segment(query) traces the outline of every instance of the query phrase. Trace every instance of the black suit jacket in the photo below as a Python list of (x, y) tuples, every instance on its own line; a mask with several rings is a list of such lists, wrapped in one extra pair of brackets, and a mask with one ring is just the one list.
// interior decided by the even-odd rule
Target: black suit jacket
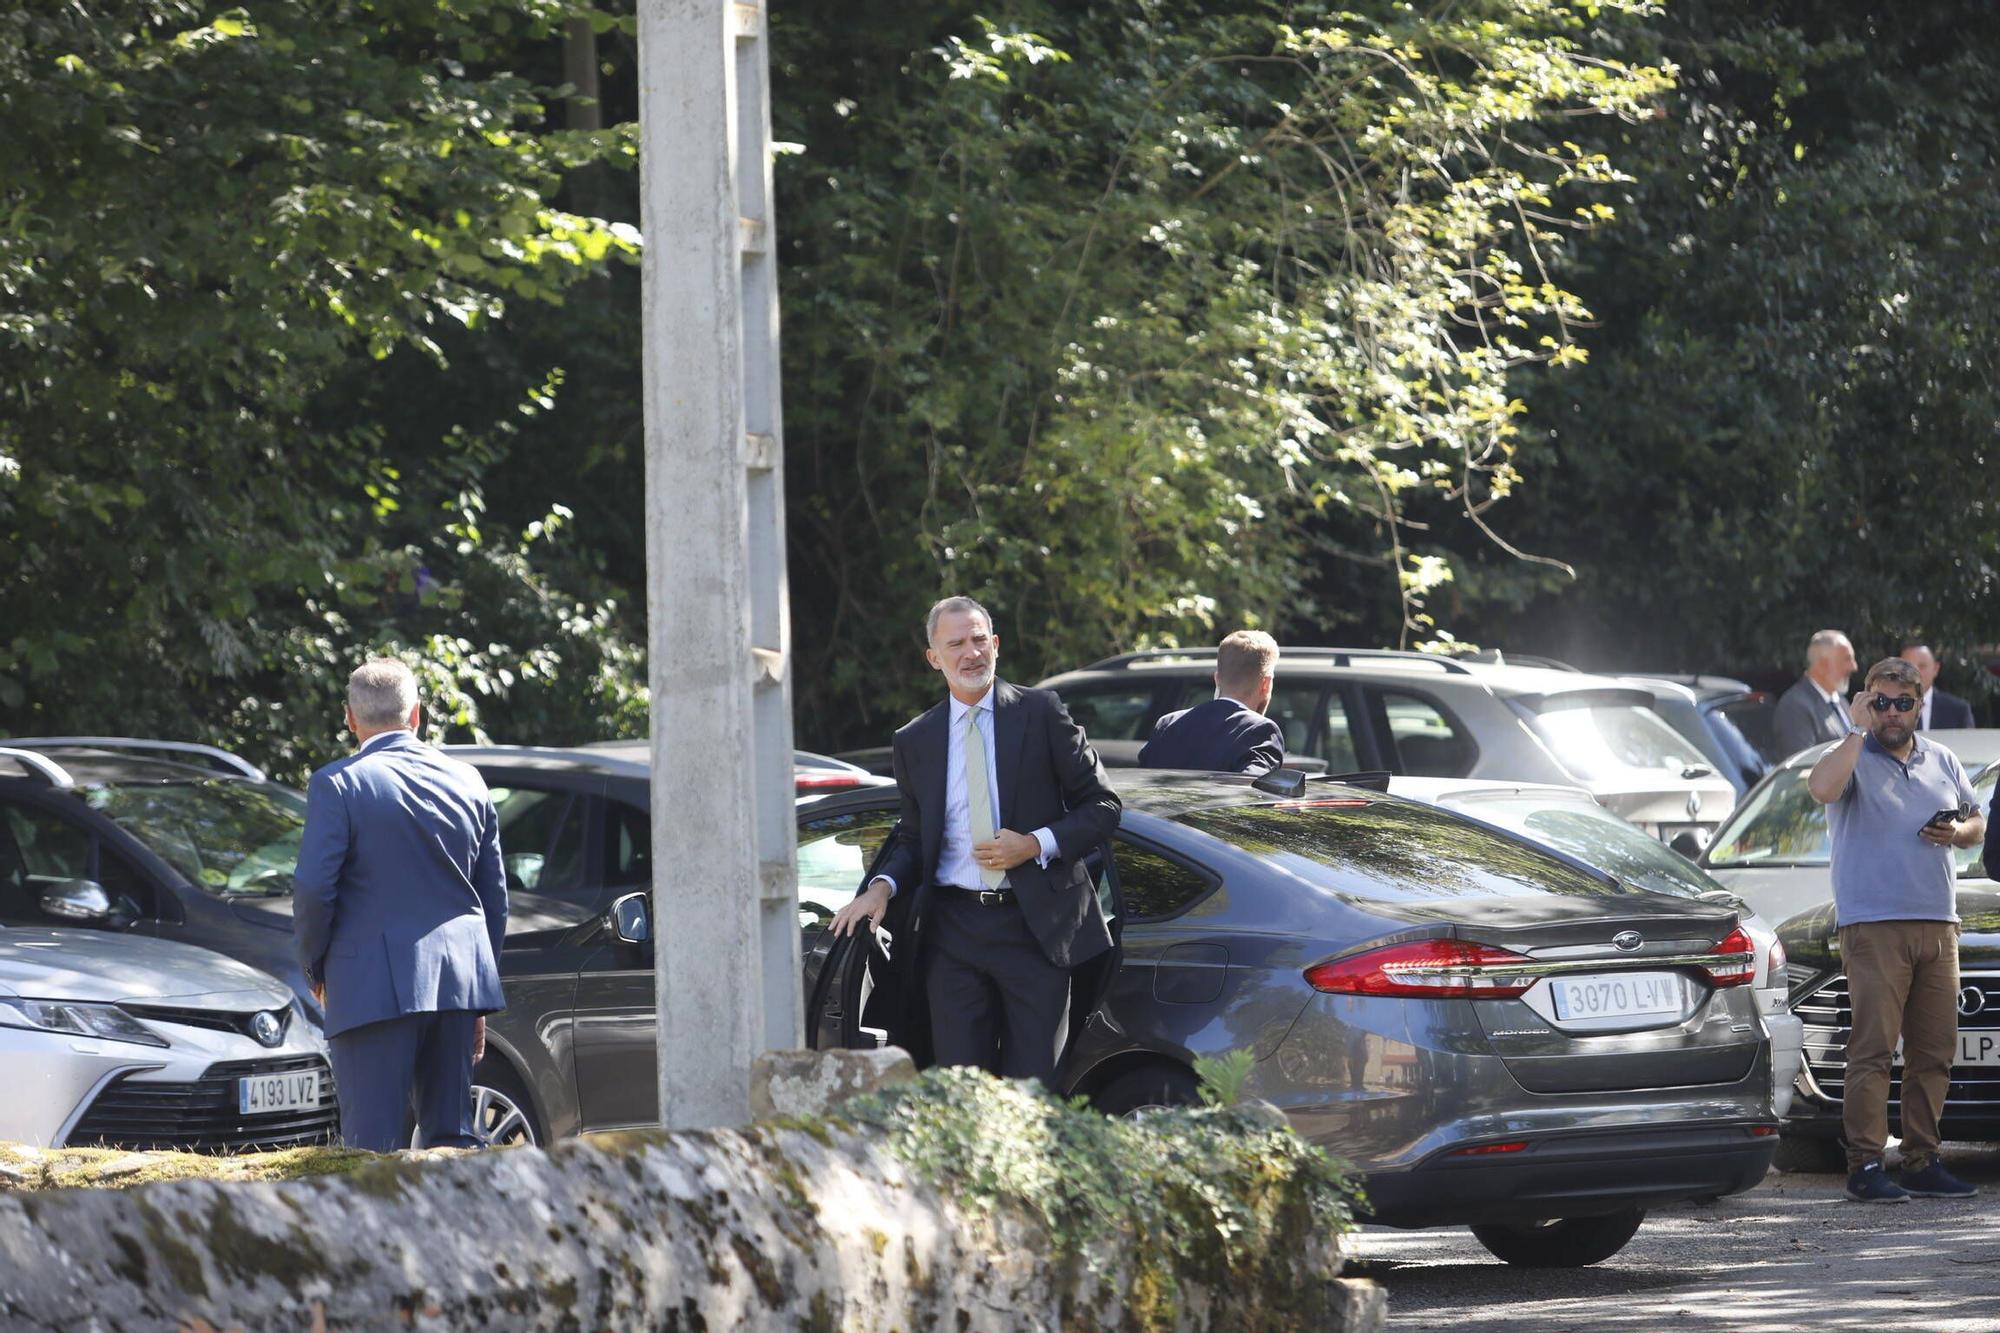
[(1934, 689), (1931, 693), (1931, 730), (1966, 729), (1974, 728), (1976, 723), (1971, 705), (1965, 699), (1945, 691)]
[(1161, 718), (1138, 756), (1139, 765), (1150, 768), (1199, 770), (1261, 775), (1283, 764), (1285, 756), (1283, 732), (1276, 722), (1230, 699), (1218, 698)]
[(1843, 739), (1848, 732), (1848, 721), (1844, 709), (1838, 718), (1809, 678), (1801, 677), (1778, 700), (1773, 718), (1774, 737), (1781, 759), (1820, 742)]
[[(1002, 828), (1025, 834), (1047, 826), (1057, 843), (1057, 855), (1045, 869), (1032, 859), (1007, 872), (1029, 927), (1049, 960), (1059, 967), (1072, 967), (1108, 950), (1112, 942), (1085, 857), (1109, 840), (1123, 809), (1085, 735), (1055, 693), (995, 681), (994, 696), (995, 763)], [(901, 795), (902, 817), (875, 872), (893, 877), (901, 894), (914, 888), (905, 927), (920, 938), (934, 881), (944, 825), (950, 703), (948, 698), (897, 731), (893, 745), (893, 771)]]

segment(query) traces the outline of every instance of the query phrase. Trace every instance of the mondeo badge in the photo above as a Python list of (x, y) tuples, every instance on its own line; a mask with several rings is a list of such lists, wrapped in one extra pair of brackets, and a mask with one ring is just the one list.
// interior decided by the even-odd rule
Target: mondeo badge
[(275, 1047), (281, 1042), (283, 1034), (283, 1024), (279, 1015), (272, 1011), (260, 1011), (254, 1014), (251, 1023), (252, 1034), (259, 1043), (267, 1047)]
[(1638, 949), (1643, 942), (1641, 934), (1635, 930), (1625, 930), (1614, 935), (1612, 939), (1613, 946), (1622, 951), (1633, 951)]
[(1981, 1013), (1986, 1008), (1987, 1000), (1985, 991), (1978, 985), (1967, 985), (1962, 988), (1957, 997), (1957, 1008), (1960, 1015), (1969, 1016)]

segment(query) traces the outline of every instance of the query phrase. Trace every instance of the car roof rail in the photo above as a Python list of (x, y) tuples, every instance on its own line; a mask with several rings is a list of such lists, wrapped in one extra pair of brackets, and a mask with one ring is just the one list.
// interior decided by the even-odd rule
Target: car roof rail
[(1579, 673), (1580, 669), (1565, 661), (1543, 655), (1505, 652), (1497, 647), (1459, 655), (1458, 660), (1485, 665), (1525, 667)]
[[(1405, 650), (1281, 645), (1279, 657), (1279, 670), (1289, 660), (1329, 661), (1335, 666), (1348, 666), (1355, 660), (1384, 660), (1423, 663), (1445, 673), (1473, 675), (1472, 668), (1457, 660), (1436, 654)], [(1213, 648), (1159, 648), (1134, 651), (1099, 660), (1079, 669), (1086, 670), (1122, 669), (1145, 663), (1172, 660), (1213, 660), (1217, 650)]]
[(98, 736), (61, 736), (13, 739), (8, 742), (10, 746), (22, 748), (39, 748), (70, 746), (107, 750), (153, 751), (171, 754), (192, 754), (211, 760), (237, 775), (256, 781), (269, 781), (268, 776), (262, 769), (237, 755), (218, 747), (200, 743), (156, 740), (141, 738)]
[(27, 749), (0, 746), (0, 758), (13, 759), (32, 774), (42, 778), (57, 789), (70, 789), (76, 786), (75, 780), (67, 771), (48, 757)]

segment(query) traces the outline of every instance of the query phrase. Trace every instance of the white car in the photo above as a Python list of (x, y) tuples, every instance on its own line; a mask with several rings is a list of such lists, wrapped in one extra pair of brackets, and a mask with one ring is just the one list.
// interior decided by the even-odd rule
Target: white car
[(109, 1147), (214, 1152), (271, 1149), (329, 1142), (337, 1136), (337, 1104), (322, 1031), (284, 983), (257, 969), (203, 948), (143, 937), (63, 928), (0, 928), (0, 1069), (5, 1071), (8, 1092), (0, 1098), (0, 1139), (41, 1147)]
[(1752, 983), (1760, 1014), (1772, 1044), (1773, 1114), (1782, 1118), (1789, 1108), (1803, 1061), (1804, 1030), (1802, 1020), (1788, 1009), (1786, 959), (1773, 926), (1741, 900), (1678, 853), (1600, 805), (1590, 792), (1574, 787), (1461, 779), (1392, 777), (1388, 788), (1392, 794), (1433, 804), (1532, 839), (1632, 885), (1680, 897), (1727, 898), (1743, 909), (1738, 922), (1756, 944), (1756, 972)]

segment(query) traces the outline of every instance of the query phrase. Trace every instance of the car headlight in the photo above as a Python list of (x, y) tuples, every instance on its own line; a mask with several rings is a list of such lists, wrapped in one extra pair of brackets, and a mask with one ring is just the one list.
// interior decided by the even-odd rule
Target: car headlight
[(82, 1037), (91, 1037), (158, 1047), (168, 1047), (168, 1041), (115, 1006), (54, 1000), (0, 998), (0, 1025)]

